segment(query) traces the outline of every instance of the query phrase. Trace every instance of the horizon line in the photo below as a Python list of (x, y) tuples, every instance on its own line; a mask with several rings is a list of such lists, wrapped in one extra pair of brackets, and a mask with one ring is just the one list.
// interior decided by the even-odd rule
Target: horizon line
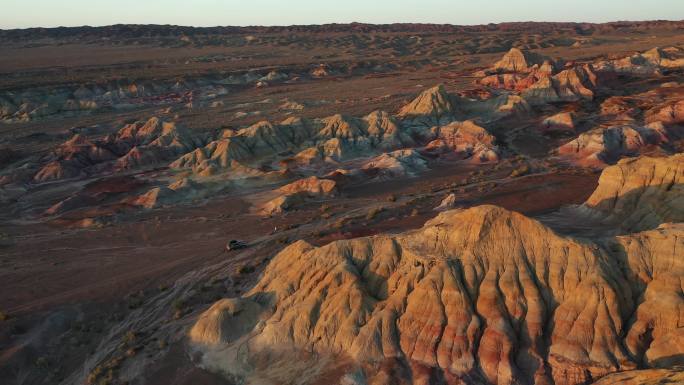
[(422, 22), (400, 21), (389, 23), (380, 23), (353, 21), (347, 22), (337, 22), (305, 24), (249, 24), (239, 25), (235, 24), (217, 25), (192, 25), (161, 23), (148, 23), (144, 24), (136, 23), (120, 23), (96, 25), (85, 24), (77, 25), (40, 26), (18, 27), (0, 27), (0, 31), (9, 31), (39, 29), (57, 29), (80, 28), (102, 28), (120, 26), (149, 26), (172, 27), (195, 28), (199, 29), (206, 28), (274, 28), (301, 27), (308, 27), (338, 25), (357, 25), (380, 26), (405, 25), (426, 25), (441, 26), (464, 27), (472, 27), (493, 25), (516, 24), (556, 24), (601, 25), (620, 23), (645, 23), (668, 22), (675, 23), (680, 22), (684, 22), (684, 19), (622, 19), (598, 22), (584, 21), (502, 21), (485, 23), (465, 24), (442, 23), (432, 22)]

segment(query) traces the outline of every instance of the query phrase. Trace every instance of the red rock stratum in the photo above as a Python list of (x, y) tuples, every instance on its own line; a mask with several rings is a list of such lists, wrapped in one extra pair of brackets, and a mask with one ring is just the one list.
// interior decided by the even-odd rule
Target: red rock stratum
[[(654, 229), (628, 235), (590, 240), (561, 236), (538, 221), (498, 207), (485, 205), (463, 210), (446, 211), (426, 223), (423, 228), (396, 235), (382, 235), (334, 242), (318, 248), (300, 240), (277, 254), (255, 287), (241, 298), (220, 301), (200, 317), (189, 334), (193, 348), (203, 353), (203, 367), (270, 384), (294, 380), (278, 368), (306, 353), (336, 359), (316, 359), (318, 375), (339, 374), (343, 362), (346, 383), (362, 384), (397, 383), (580, 384), (612, 373), (642, 367), (670, 366), (682, 362), (684, 300), (681, 295), (681, 280), (684, 275), (684, 225), (663, 224)], [(622, 199), (626, 186), (634, 183), (657, 188), (681, 167), (679, 155), (664, 159), (643, 158), (606, 169), (599, 188), (586, 206), (613, 210), (612, 215), (622, 215), (615, 205), (596, 204), (607, 194)], [(679, 203), (651, 195), (642, 197), (641, 206), (650, 199), (660, 199), (659, 206)], [(623, 184), (614, 174), (625, 173)]]

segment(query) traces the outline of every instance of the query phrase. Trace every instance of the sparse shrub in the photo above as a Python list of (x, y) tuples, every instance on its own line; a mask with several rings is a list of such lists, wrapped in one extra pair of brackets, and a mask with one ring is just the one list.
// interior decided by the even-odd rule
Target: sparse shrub
[(121, 357), (115, 357), (104, 363), (103, 363), (95, 367), (89, 374), (86, 381), (88, 385), (108, 385), (113, 383), (114, 379), (114, 370), (118, 369), (124, 359)]
[(142, 298), (131, 296), (128, 300), (128, 308), (131, 309), (135, 309), (141, 306), (143, 302)]
[(173, 317), (176, 320), (181, 318), (185, 312), (186, 304), (185, 300), (181, 298), (177, 298), (172, 302), (172, 306), (174, 310)]
[(372, 207), (368, 212), (366, 216), (366, 220), (370, 220), (374, 219), (377, 215), (383, 211), (383, 208), (379, 207)]
[(340, 229), (344, 226), (345, 222), (345, 218), (340, 218), (331, 226), (336, 229)]
[(49, 365), (49, 363), (46, 357), (40, 356), (42, 357), (37, 358), (35, 362), (35, 366), (42, 369), (46, 369)]
[(244, 275), (249, 274), (254, 272), (255, 270), (254, 266), (248, 265), (242, 265), (238, 271), (239, 274)]
[(126, 345), (130, 346), (131, 345), (136, 342), (137, 337), (136, 333), (132, 331), (128, 331), (123, 337), (123, 341), (122, 342)]
[(517, 168), (511, 172), (510, 177), (514, 178), (526, 175), (530, 172), (530, 169), (528, 165), (522, 165)]
[(92, 385), (96, 384), (97, 381), (101, 374), (103, 370), (103, 368), (99, 365), (98, 365), (90, 372), (86, 380), (87, 385)]

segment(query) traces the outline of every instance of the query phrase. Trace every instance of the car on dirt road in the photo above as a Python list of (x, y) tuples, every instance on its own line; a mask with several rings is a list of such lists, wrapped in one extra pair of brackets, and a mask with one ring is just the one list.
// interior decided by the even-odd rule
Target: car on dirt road
[(225, 247), (226, 251), (231, 251), (246, 248), (248, 244), (244, 241), (240, 240), (230, 240), (226, 243)]

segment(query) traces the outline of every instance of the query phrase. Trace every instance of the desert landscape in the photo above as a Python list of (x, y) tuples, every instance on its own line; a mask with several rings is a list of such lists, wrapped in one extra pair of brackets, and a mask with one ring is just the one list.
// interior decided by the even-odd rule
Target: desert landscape
[(0, 29), (0, 384), (203, 384), (300, 385), (480, 384), (485, 385), (684, 384), (684, 21), (593, 23), (526, 22), (463, 26), (444, 24), (333, 24), (272, 27), (184, 27), (168, 25)]

